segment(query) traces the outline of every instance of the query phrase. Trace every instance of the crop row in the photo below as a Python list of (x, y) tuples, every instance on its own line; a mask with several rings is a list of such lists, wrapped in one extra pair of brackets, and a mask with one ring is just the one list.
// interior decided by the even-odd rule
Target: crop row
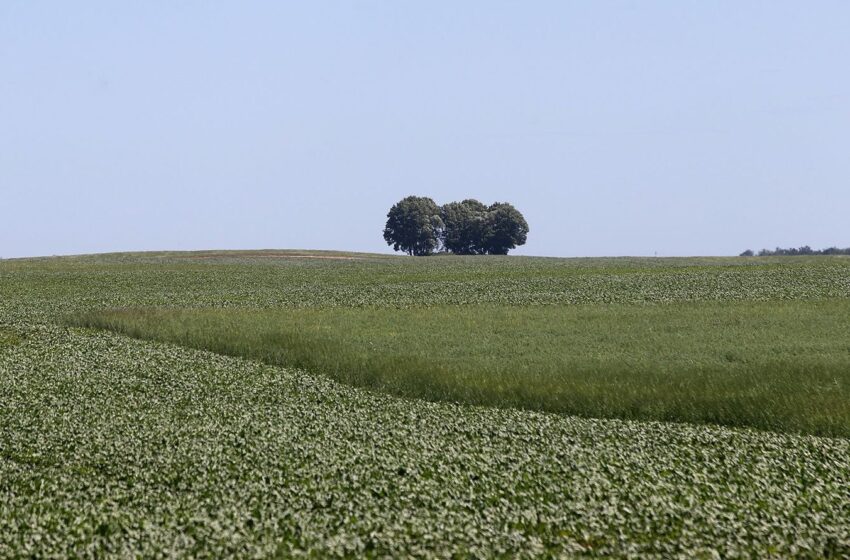
[[(654, 303), (704, 301), (757, 301), (850, 298), (850, 259), (823, 259), (804, 265), (789, 265), (646, 268), (638, 263), (614, 269), (604, 267), (527, 267), (520, 260), (516, 264), (478, 265), (484, 272), (460, 280), (454, 272), (459, 265), (450, 258), (434, 258), (401, 265), (380, 260), (353, 263), (332, 261), (313, 262), (289, 261), (273, 266), (263, 261), (252, 265), (212, 264), (137, 263), (87, 264), (74, 261), (66, 268), (36, 263), (29, 266), (0, 264), (0, 315), (48, 321), (61, 314), (105, 308), (151, 306), (180, 307), (326, 307), (456, 305), (490, 303), (516, 305), (607, 303)], [(448, 263), (445, 271), (430, 263)], [(30, 305), (17, 305), (26, 300)]]
[(503, 302), (513, 305), (609, 301), (642, 302), (750, 299), (772, 300), (850, 298), (849, 259), (734, 260), (372, 259), (345, 261), (251, 258), (237, 253), (204, 260), (173, 254), (0, 261), (0, 557), (166, 556), (435, 556), (848, 557), (850, 545), (850, 441), (683, 424), (582, 419), (558, 415), (406, 400), (347, 387), (310, 373), (101, 332), (60, 326), (68, 313), (114, 307), (402, 307), (449, 303)]
[(527, 412), (408, 401), (346, 387), (306, 373), (104, 333), (40, 326), (16, 328), (23, 341), (0, 352), (0, 556), (225, 556), (314, 555), (399, 556), (500, 555), (534, 557), (551, 555), (700, 557), (766, 555), (824, 557), (850, 554), (850, 441), (676, 424), (590, 420)]

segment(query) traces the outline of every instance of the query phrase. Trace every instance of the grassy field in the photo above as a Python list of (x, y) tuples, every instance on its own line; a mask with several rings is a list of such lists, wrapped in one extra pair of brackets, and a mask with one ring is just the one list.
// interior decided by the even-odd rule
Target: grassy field
[[(846, 557), (850, 552), (850, 439), (817, 437), (812, 433), (847, 434), (847, 373), (850, 258), (661, 259), (407, 258), (263, 251), (244, 253), (147, 253), (0, 261), (0, 556), (347, 556)], [(522, 406), (628, 418), (673, 418), (758, 426), (769, 431), (700, 424), (589, 418), (516, 409), (397, 398), (387, 393)], [(106, 330), (68, 326), (68, 321), (88, 321), (163, 341), (134, 339)], [(208, 349), (262, 360), (222, 355)]]
[(467, 305), (405, 308), (229, 310), (131, 310), (94, 312), (75, 318), (75, 325), (111, 329), (137, 338), (152, 339), (324, 373), (339, 381), (408, 397), (525, 408), (586, 416), (646, 420), (705, 422), (834, 436), (850, 436), (850, 299), (812, 301), (675, 303), (651, 305), (598, 304), (531, 306)]

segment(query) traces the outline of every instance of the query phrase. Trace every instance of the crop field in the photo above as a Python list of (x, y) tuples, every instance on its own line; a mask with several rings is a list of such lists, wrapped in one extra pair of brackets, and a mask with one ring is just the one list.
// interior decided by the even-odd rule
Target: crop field
[(340, 381), (406, 397), (523, 408), (585, 416), (648, 420), (704, 422), (833, 436), (850, 436), (850, 300), (821, 301), (673, 303), (664, 305), (435, 306), (413, 308), (225, 310), (144, 310), (100, 311), (78, 316), (73, 324), (109, 329), (139, 338), (152, 339), (322, 373)]
[(598, 557), (849, 557), (850, 542), (850, 258), (553, 259), (513, 257), (406, 258), (344, 253), (258, 251), (254, 252), (144, 253), (0, 261), (0, 556), (154, 556)]

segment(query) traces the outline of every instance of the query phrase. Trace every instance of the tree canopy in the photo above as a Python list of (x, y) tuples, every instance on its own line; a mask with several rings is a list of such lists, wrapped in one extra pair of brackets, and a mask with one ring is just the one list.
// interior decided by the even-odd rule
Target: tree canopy
[(431, 254), (439, 248), (440, 242), (440, 237), (443, 227), (439, 206), (430, 198), (426, 197), (408, 196), (397, 203), (392, 207), (387, 215), (388, 219), (383, 234), (385, 240), (396, 251), (403, 251), (411, 255), (422, 256)]
[(529, 230), (528, 224), (521, 213), (515, 207), (508, 203), (497, 203), (491, 205), (488, 209), (483, 237), (483, 246), (487, 254), (506, 255), (510, 249), (525, 244)]
[(831, 247), (820, 250), (815, 250), (807, 245), (796, 248), (786, 248), (776, 247), (776, 250), (762, 249), (756, 254), (749, 248), (738, 256), (798, 256), (821, 255), (850, 255), (850, 247), (846, 248)]
[(476, 199), (467, 199), (460, 202), (450, 202), (439, 208), (431, 198), (410, 196), (395, 204), (390, 210), (383, 238), (397, 251), (404, 251), (411, 255), (428, 255), (438, 250), (463, 255), (505, 255), (510, 250), (526, 242), (529, 227), (522, 214), (511, 203), (497, 202), (488, 207)]
[(483, 243), (484, 234), (486, 227), (488, 207), (479, 201), (472, 199), (467, 199), (461, 202), (453, 202), (443, 205), (441, 209), (441, 216), (444, 224), (444, 228), (441, 239), (445, 250), (457, 254), (468, 255), (483, 254), (487, 251)]

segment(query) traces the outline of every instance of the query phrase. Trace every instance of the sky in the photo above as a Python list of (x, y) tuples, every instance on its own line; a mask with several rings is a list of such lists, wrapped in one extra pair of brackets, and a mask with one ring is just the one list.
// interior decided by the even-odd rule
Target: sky
[(850, 1), (567, 1), (501, 0), (215, 1), (211, 0), (89, 1), (1, 0), (0, 5), (0, 257), (148, 250), (293, 248), (391, 252), (381, 236), (388, 209), (407, 195), (429, 196), (439, 203), (471, 198), (514, 203), (531, 225), (527, 243), (512, 254), (555, 256), (652, 255), (733, 255), (752, 247), (850, 245)]

